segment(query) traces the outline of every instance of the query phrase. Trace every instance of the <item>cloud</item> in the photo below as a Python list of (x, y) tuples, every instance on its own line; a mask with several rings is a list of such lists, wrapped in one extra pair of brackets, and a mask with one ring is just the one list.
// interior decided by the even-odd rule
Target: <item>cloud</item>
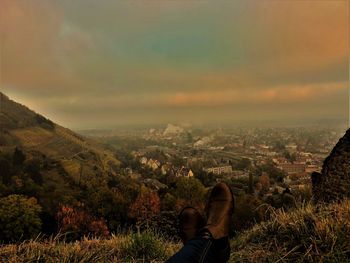
[[(348, 22), (346, 1), (184, 1), (113, 1), (105, 0), (47, 1), (1, 0), (2, 72), (1, 89), (14, 97), (63, 124), (91, 126), (114, 122), (125, 122), (168, 121), (186, 118), (190, 121), (206, 118), (200, 116), (202, 111), (209, 121), (224, 116), (228, 119), (236, 115), (233, 109), (246, 108), (244, 116), (248, 117), (260, 112), (262, 106), (271, 109), (265, 116), (278, 116), (283, 119), (294, 114), (289, 105), (297, 104), (300, 111), (309, 114), (341, 116), (347, 105), (345, 83), (348, 78)], [(313, 108), (319, 109), (316, 113)], [(319, 108), (321, 102), (324, 106)]]
[(264, 89), (260, 89), (259, 87), (231, 90), (219, 90), (209, 91), (201, 90), (193, 92), (179, 92), (169, 95), (164, 96), (159, 101), (171, 106), (180, 107), (207, 106), (221, 106), (233, 104), (245, 105), (251, 105), (267, 103), (271, 103), (277, 106), (294, 103), (314, 103), (322, 99), (330, 99), (334, 95), (347, 90), (348, 86), (346, 82), (341, 83), (323, 83), (303, 85), (295, 85), (277, 86)]

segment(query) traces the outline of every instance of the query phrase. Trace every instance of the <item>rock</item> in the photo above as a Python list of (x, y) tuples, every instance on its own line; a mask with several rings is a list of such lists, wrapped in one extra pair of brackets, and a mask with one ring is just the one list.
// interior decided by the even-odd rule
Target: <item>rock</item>
[(324, 161), (321, 173), (314, 172), (311, 176), (312, 178), (312, 182), (313, 194), (315, 202), (327, 202), (327, 203), (341, 200), (347, 197), (350, 197), (350, 128), (343, 137), (339, 141), (333, 149), (328, 157)]

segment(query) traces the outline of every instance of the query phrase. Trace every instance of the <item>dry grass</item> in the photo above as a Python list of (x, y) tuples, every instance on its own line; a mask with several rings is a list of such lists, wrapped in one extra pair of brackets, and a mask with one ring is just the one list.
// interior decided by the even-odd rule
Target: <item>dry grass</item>
[[(316, 207), (310, 204), (291, 212), (275, 211), (270, 221), (259, 224), (239, 236), (231, 242), (232, 247), (231, 262), (350, 262), (350, 201), (346, 200), (340, 204), (326, 205)], [(0, 246), (0, 262), (98, 262), (163, 262), (180, 248), (180, 244), (167, 241), (161, 236), (152, 232), (147, 231), (141, 234), (134, 234), (113, 236), (109, 239), (85, 239), (79, 242), (67, 243), (57, 238), (49, 240), (37, 240), (27, 241), (20, 244)]]
[(30, 128), (25, 128), (13, 130), (11, 131), (11, 135), (15, 136), (25, 147), (35, 147), (51, 140), (55, 138), (55, 134), (51, 131), (45, 129), (41, 127), (28, 127)]
[(163, 238), (156, 234), (149, 232), (139, 234), (134, 234), (113, 236), (109, 239), (86, 239), (72, 243), (67, 243), (61, 240), (57, 237), (49, 240), (32, 240), (17, 244), (8, 245), (0, 247), (0, 262), (18, 263), (31, 262), (69, 263), (88, 262), (94, 263), (105, 262), (162, 262), (167, 258), (178, 250), (179, 245), (170, 242), (166, 242)]
[(350, 201), (347, 200), (339, 204), (325, 205), (316, 207), (310, 204), (291, 212), (287, 213), (283, 211), (275, 211), (275, 213), (270, 221), (257, 225), (252, 229), (244, 233), (231, 243), (233, 252), (231, 256), (232, 262), (350, 262)]

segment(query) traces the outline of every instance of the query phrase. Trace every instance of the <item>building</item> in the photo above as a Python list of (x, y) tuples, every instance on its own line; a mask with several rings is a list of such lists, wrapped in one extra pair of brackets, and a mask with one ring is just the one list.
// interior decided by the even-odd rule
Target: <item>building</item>
[(243, 178), (249, 178), (249, 172), (238, 170), (236, 170), (232, 172), (232, 178), (238, 179)]
[(176, 173), (176, 177), (185, 177), (189, 178), (194, 176), (194, 175), (193, 171), (189, 168), (183, 166), (183, 167), (179, 169)]
[(147, 163), (148, 167), (149, 167), (153, 170), (157, 170), (160, 166), (161, 165), (159, 161), (157, 160), (149, 159)]
[(171, 164), (167, 163), (168, 164), (163, 164), (161, 167), (161, 171), (162, 175), (169, 175), (173, 172), (173, 168)]
[(221, 166), (219, 167), (213, 167), (205, 169), (206, 172), (211, 173), (218, 175), (225, 174), (229, 174), (233, 172), (232, 167), (233, 166)]
[(292, 143), (290, 144), (289, 144), (285, 146), (286, 150), (290, 153), (296, 153), (297, 151), (297, 145), (293, 143)]
[(300, 173), (306, 172), (305, 171), (306, 166), (303, 164), (296, 164), (286, 163), (282, 163), (278, 165), (278, 168), (289, 174)]
[(143, 157), (140, 159), (140, 163), (144, 165), (146, 165), (148, 161), (149, 160), (145, 157)]
[(320, 172), (322, 168), (320, 166), (316, 165), (307, 165), (305, 171), (305, 172), (309, 173), (316, 172)]

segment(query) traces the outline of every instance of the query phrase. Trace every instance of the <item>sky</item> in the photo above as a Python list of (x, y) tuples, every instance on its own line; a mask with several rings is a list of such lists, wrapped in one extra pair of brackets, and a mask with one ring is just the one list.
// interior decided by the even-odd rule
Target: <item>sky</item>
[(101, 129), (132, 125), (173, 124), (229, 124), (238, 125), (243, 123), (306, 122), (322, 119), (348, 119), (349, 41), (349, 0), (343, 0), (127, 0), (0, 0), (0, 33), (1, 47), (0, 90), (11, 98), (24, 104), (64, 126), (74, 129)]

